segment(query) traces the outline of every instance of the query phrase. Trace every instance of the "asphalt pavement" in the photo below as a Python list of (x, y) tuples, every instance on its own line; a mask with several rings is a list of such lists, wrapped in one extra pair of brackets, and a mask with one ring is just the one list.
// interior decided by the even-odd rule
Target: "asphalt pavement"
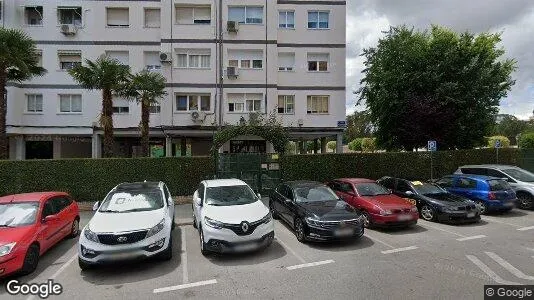
[[(381, 230), (369, 229), (360, 240), (349, 243), (320, 244), (314, 243), (299, 243), (288, 226), (277, 220), (275, 224), (275, 240), (271, 246), (263, 251), (242, 255), (214, 255), (205, 257), (200, 253), (198, 232), (190, 225), (177, 226), (173, 234), (174, 257), (170, 262), (152, 260), (108, 266), (82, 272), (77, 264), (76, 239), (61, 242), (42, 257), (38, 269), (32, 274), (18, 279), (24, 282), (43, 283), (52, 278), (63, 286), (63, 294), (49, 299), (224, 299), (232, 298), (251, 299), (484, 299), (484, 284), (534, 284), (534, 212), (515, 209), (511, 213), (484, 216), (479, 224), (451, 225), (421, 221), (410, 229)], [(191, 204), (176, 206), (178, 224), (191, 224)], [(0, 299), (28, 299), (28, 295), (13, 297), (5, 292), (6, 281), (2, 281)], [(81, 225), (87, 224), (93, 212), (82, 212)]]

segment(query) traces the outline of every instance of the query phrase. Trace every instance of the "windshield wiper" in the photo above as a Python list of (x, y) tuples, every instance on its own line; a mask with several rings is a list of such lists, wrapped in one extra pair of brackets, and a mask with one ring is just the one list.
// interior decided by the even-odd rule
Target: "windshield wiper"
[(98, 212), (109, 213), (120, 213), (124, 211), (110, 210), (101, 210)]
[(10, 225), (6, 224), (0, 224), (0, 227), (10, 228), (14, 228), (15, 226)]
[(148, 211), (153, 210), (149, 208), (135, 208), (137, 209), (126, 210), (121, 212), (133, 212)]

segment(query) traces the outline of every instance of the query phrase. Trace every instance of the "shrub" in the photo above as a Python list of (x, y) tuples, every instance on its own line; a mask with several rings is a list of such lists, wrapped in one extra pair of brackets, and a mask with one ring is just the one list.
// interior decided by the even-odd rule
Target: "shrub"
[(362, 138), (361, 147), (363, 152), (374, 152), (376, 149), (376, 139), (374, 138), (364, 138), (363, 140)]
[(534, 149), (534, 132), (530, 132), (532, 133), (527, 133), (521, 134), (519, 142), (519, 147), (523, 149)]
[(510, 147), (510, 141), (507, 137), (503, 136), (492, 136), (488, 138), (488, 147), (493, 148), (495, 148), (496, 141), (499, 140), (501, 144), (501, 148), (505, 148)]
[(354, 151), (362, 151), (362, 138), (357, 138), (352, 141), (348, 143), (348, 146), (349, 150)]
[(329, 141), (327, 144), (327, 148), (333, 151), (337, 150), (336, 149), (336, 146), (337, 142), (335, 141)]

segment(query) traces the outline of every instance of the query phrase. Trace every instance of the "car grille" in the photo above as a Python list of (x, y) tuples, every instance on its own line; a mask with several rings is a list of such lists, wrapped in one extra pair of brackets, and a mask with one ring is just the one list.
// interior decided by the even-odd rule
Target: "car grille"
[(234, 233), (240, 236), (243, 236), (252, 234), (257, 227), (262, 224), (262, 221), (255, 221), (257, 222), (248, 223), (248, 227), (246, 232), (244, 232), (242, 227), (242, 223), (238, 224), (224, 224), (223, 227), (224, 228), (232, 230)]
[(99, 234), (98, 237), (100, 243), (107, 245), (113, 245), (130, 244), (138, 242), (146, 238), (148, 230), (139, 231), (126, 233), (110, 234)]
[[(321, 222), (321, 227), (324, 228), (329, 228), (333, 229), (343, 227), (357, 227), (361, 226), (359, 219), (353, 219), (355, 220), (337, 221), (325, 221)], [(342, 224), (343, 222), (343, 226)]]
[(391, 210), (393, 214), (394, 214), (410, 213), (411, 212), (411, 208), (406, 208), (402, 209), (395, 209)]
[(458, 207), (458, 210), (461, 211), (468, 211), (476, 209), (476, 206), (474, 205), (469, 205), (467, 206), (462, 206)]

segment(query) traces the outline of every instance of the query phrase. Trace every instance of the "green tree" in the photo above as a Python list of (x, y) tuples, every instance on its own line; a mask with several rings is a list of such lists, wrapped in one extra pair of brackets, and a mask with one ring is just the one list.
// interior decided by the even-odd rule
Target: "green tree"
[(361, 147), (363, 152), (374, 152), (376, 149), (376, 139), (374, 138), (363, 138), (361, 142)]
[(141, 104), (141, 119), (140, 123), (141, 133), (142, 156), (149, 156), (149, 132), (150, 108), (152, 104), (156, 104), (166, 95), (165, 88), (166, 80), (164, 76), (156, 72), (151, 72), (144, 70), (132, 76), (131, 80), (123, 90), (118, 93), (132, 100), (134, 100), (139, 104)]
[(45, 69), (39, 66), (38, 57), (38, 53), (34, 41), (21, 30), (4, 28), (0, 26), (0, 159), (8, 159), (8, 140), (6, 130), (7, 104), (6, 89), (7, 83), (11, 81), (20, 82), (30, 79), (35, 76), (40, 76), (46, 73)]
[(505, 148), (510, 147), (510, 140), (505, 136), (492, 136), (488, 138), (488, 147), (493, 148), (495, 148), (496, 142), (498, 140), (499, 140), (501, 144), (501, 148)]
[(490, 135), (501, 98), (505, 97), (515, 82), (510, 75), (516, 68), (516, 62), (512, 59), (502, 59), (505, 51), (497, 46), (501, 39), (499, 34), (481, 33), (476, 36), (468, 32), (459, 34), (443, 27), (435, 26), (429, 31), (417, 31), (403, 26), (391, 28), (379, 42), (377, 47), (365, 49), (363, 53), (365, 61), (364, 77), (361, 82), (362, 87), (356, 92), (359, 96), (358, 104), (365, 102), (371, 113), (371, 122), (377, 126), (376, 136), (378, 145), (388, 149), (402, 148), (408, 150), (425, 146), (428, 140), (437, 140), (441, 149), (470, 148), (484, 143), (484, 137)]
[(357, 138), (348, 143), (348, 146), (349, 150), (354, 151), (362, 151), (362, 142), (363, 138)]
[(113, 94), (120, 94), (123, 89), (128, 85), (131, 76), (129, 66), (122, 65), (119, 61), (103, 56), (102, 56), (95, 61), (86, 60), (87, 66), (79, 65), (69, 70), (69, 74), (84, 88), (90, 90), (102, 90), (102, 110), (99, 121), (104, 131), (104, 137), (103, 141), (104, 149), (104, 157), (113, 157), (113, 101)]
[(373, 133), (374, 128), (371, 122), (371, 116), (369, 110), (363, 111), (357, 111), (347, 117), (347, 127), (345, 131), (345, 141), (352, 141), (357, 138), (362, 137), (371, 137)]
[(512, 144), (518, 144), (516, 139), (517, 135), (524, 131), (528, 125), (526, 121), (520, 120), (516, 117), (512, 115), (504, 115), (500, 121), (501, 122), (496, 123), (494, 129), (494, 134), (499, 135), (506, 136), (510, 140)]
[(337, 150), (336, 149), (336, 146), (337, 142), (335, 141), (330, 141), (328, 142), (327, 143), (327, 148), (333, 151)]
[(519, 147), (523, 149), (534, 149), (534, 132), (529, 132), (531, 133), (525, 133), (521, 134), (521, 136), (519, 140)]

